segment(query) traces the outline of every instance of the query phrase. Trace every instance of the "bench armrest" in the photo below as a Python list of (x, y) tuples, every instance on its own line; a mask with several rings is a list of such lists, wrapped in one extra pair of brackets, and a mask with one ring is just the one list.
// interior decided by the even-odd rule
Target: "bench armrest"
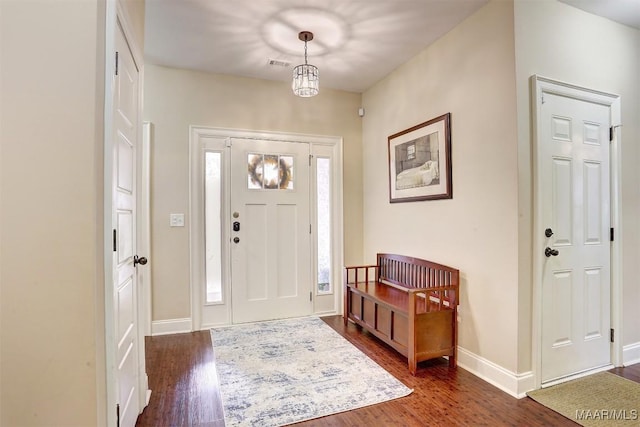
[(377, 265), (361, 265), (357, 266), (345, 266), (344, 268), (349, 270), (350, 269), (354, 269), (371, 268), (376, 268), (379, 266)]
[[(365, 284), (371, 280), (373, 281), (377, 280), (378, 272), (378, 265), (363, 265), (361, 266), (348, 266), (344, 268), (344, 285), (346, 286), (349, 284), (357, 283), (361, 283), (364, 281), (358, 279), (364, 279)], [(372, 274), (370, 274), (370, 270), (373, 270)]]

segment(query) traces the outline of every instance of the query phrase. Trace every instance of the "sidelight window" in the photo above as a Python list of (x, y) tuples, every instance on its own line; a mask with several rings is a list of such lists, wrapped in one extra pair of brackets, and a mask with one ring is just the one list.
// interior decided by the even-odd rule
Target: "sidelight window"
[(206, 303), (210, 304), (222, 302), (222, 241), (221, 230), (222, 212), (221, 208), (222, 204), (222, 154), (219, 152), (205, 152), (205, 245), (206, 261), (205, 265), (206, 283)]
[(317, 201), (317, 234), (317, 290), (319, 294), (332, 292), (331, 273), (331, 218), (332, 214), (331, 197), (331, 160), (328, 158), (317, 158), (316, 169)]

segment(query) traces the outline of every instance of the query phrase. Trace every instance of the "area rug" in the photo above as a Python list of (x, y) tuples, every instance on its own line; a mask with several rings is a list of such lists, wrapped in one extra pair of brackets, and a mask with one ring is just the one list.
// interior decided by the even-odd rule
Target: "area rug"
[(581, 425), (590, 427), (615, 426), (640, 426), (640, 384), (608, 372), (603, 372), (527, 393), (529, 397)]
[(211, 329), (211, 333), (224, 411), (226, 427), (237, 426), (280, 426), (351, 410), (407, 396), (412, 391), (341, 336), (319, 318), (309, 317), (231, 326)]

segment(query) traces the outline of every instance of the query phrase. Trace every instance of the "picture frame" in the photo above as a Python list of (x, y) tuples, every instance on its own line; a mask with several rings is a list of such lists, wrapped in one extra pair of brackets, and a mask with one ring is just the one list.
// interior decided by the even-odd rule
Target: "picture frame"
[(406, 202), (452, 198), (451, 124), (451, 113), (447, 113), (417, 125), (388, 137), (389, 179), (389, 191), (390, 203)]

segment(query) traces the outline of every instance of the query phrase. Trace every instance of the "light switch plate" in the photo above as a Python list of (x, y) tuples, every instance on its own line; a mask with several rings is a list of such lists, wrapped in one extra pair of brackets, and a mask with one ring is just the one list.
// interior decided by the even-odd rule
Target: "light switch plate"
[(184, 214), (180, 213), (181, 214), (170, 214), (170, 226), (173, 227), (183, 227), (184, 225)]

